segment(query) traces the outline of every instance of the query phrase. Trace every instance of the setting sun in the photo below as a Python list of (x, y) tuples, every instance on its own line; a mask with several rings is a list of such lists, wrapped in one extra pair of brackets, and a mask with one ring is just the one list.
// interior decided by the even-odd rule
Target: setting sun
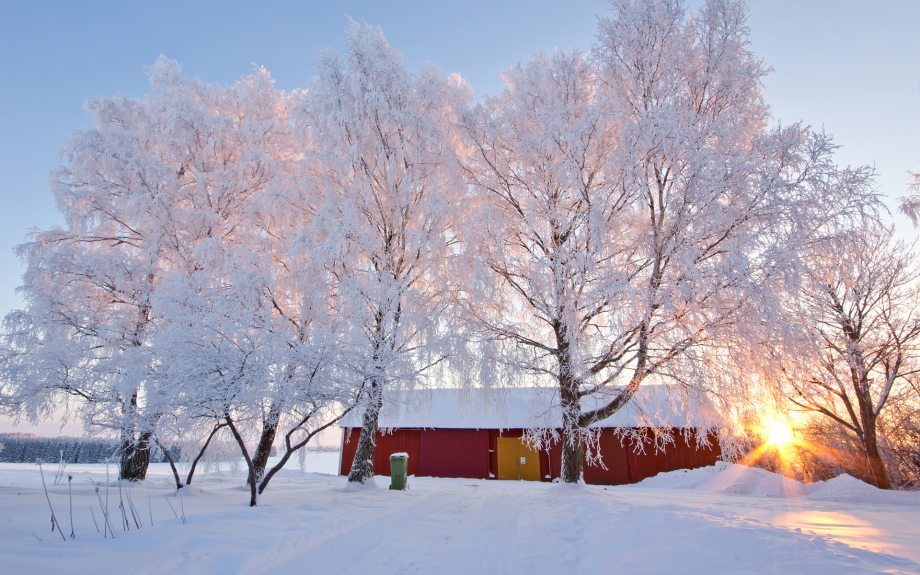
[(762, 429), (762, 435), (766, 444), (773, 446), (780, 447), (793, 443), (795, 439), (791, 425), (786, 421), (775, 417), (764, 422)]

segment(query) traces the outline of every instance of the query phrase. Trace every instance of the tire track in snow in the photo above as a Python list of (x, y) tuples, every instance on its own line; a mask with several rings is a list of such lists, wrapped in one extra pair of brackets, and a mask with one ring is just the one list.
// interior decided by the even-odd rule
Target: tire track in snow
[[(393, 499), (403, 495), (398, 493), (387, 494), (388, 500), (377, 499), (382, 495), (374, 489), (364, 493), (357, 491), (344, 493), (342, 497), (330, 502), (330, 506), (343, 505), (342, 511), (350, 518), (366, 513), (365, 519), (336, 526), (322, 525), (307, 519), (299, 525), (315, 532), (287, 534), (283, 539), (265, 551), (266, 559), (252, 560), (240, 571), (248, 573), (283, 573), (306, 572), (345, 573), (352, 570), (371, 554), (399, 536), (414, 514), (413, 510), (423, 506), (439, 493), (433, 492), (412, 498), (408, 504)], [(380, 532), (386, 532), (382, 538)]]
[[(248, 564), (242, 571), (257, 573), (283, 573), (301, 570), (346, 575), (391, 569), (406, 573), (478, 573), (520, 573), (522, 568), (521, 557), (521, 512), (526, 506), (514, 498), (491, 492), (480, 495), (476, 487), (469, 485), (459, 485), (426, 493), (408, 504), (399, 504), (378, 508), (362, 521), (329, 529), (320, 536), (301, 534), (290, 534), (266, 553), (268, 561)], [(368, 502), (359, 500), (350, 503), (346, 497), (335, 503), (345, 505), (342, 513), (352, 515)]]

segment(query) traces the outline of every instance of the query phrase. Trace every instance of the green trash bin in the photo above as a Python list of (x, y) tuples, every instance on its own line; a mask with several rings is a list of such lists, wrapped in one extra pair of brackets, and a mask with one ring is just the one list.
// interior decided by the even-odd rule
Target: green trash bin
[(407, 486), (407, 472), (409, 455), (404, 452), (390, 454), (390, 461), (391, 481), (390, 490), (405, 490)]

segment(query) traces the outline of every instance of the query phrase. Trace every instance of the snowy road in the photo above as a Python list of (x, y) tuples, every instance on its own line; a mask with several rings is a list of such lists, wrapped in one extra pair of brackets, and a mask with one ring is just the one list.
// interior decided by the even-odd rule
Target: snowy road
[[(131, 493), (146, 523), (151, 514), (155, 525), (127, 533), (116, 527), (116, 540), (102, 539), (93, 526), (89, 510), (95, 498), (89, 479), (100, 480), (98, 469), (74, 470), (76, 541), (62, 542), (57, 534), (48, 533), (47, 506), (34, 470), (0, 465), (0, 563), (8, 573), (224, 573), (528, 573), (920, 573), (920, 493), (841, 493), (834, 499), (791, 498), (717, 493), (702, 485), (603, 487), (420, 478), (412, 478), (409, 492), (391, 492), (384, 488), (347, 489), (342, 478), (314, 473), (286, 472), (268, 489), (258, 509), (245, 508), (246, 494), (233, 476), (207, 476), (181, 498), (189, 523), (183, 526), (173, 515), (165, 501), (178, 505), (165, 477), (156, 477)], [(52, 497), (63, 525), (68, 526), (66, 485), (52, 488)], [(866, 501), (881, 497), (897, 501)]]

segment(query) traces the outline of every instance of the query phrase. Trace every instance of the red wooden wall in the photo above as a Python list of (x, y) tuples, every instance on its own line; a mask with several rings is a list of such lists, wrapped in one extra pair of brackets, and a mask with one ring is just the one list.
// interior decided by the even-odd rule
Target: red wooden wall
[[(419, 468), (421, 435), (420, 430), (408, 429), (385, 434), (378, 433), (373, 461), (376, 474), (390, 475), (389, 454), (400, 452), (409, 453), (408, 470), (408, 475), (421, 475)], [(354, 459), (361, 428), (345, 429), (341, 457), (341, 474), (346, 475), (350, 470)]]
[[(426, 429), (397, 429), (388, 433), (378, 432), (373, 462), (376, 475), (390, 475), (389, 457), (392, 453), (405, 452), (409, 455), (408, 474), (419, 476), (489, 478), (489, 432), (484, 430)], [(345, 429), (342, 449), (340, 474), (345, 475), (350, 471), (361, 430), (357, 428)]]
[(585, 483), (600, 484), (623, 484), (632, 482), (630, 479), (628, 466), (629, 456), (627, 448), (614, 433), (604, 429), (600, 435), (598, 448), (601, 461), (593, 463), (587, 461), (583, 469)]
[[(417, 476), (485, 478), (497, 477), (497, 437), (521, 437), (524, 430), (398, 429), (388, 433), (378, 432), (374, 459), (375, 474), (389, 475), (389, 454), (403, 451), (409, 454), (408, 474)], [(583, 477), (588, 484), (617, 484), (634, 483), (661, 472), (700, 467), (714, 464), (721, 454), (717, 439), (711, 436), (709, 447), (697, 447), (693, 433), (687, 439), (680, 430), (674, 430), (674, 442), (663, 451), (656, 451), (651, 431), (641, 431), (638, 438), (623, 440), (611, 429), (603, 429), (599, 437), (600, 451), (603, 463), (585, 464)], [(540, 452), (541, 476), (545, 482), (560, 476), (561, 451), (557, 441)], [(361, 429), (345, 430), (342, 449), (340, 473), (345, 476), (350, 470)], [(645, 451), (636, 450), (640, 442)]]
[(435, 477), (489, 478), (489, 431), (482, 430), (434, 429), (421, 431), (420, 462), (419, 475)]

